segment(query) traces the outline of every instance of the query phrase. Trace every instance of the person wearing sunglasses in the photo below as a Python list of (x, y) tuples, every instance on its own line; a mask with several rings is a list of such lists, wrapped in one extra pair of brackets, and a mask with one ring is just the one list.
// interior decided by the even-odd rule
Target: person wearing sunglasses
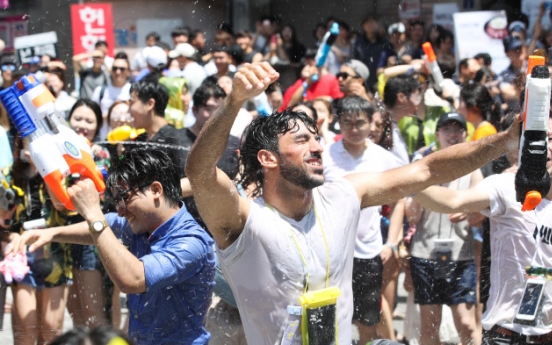
[(198, 225), (181, 201), (181, 189), (179, 177), (179, 169), (163, 148), (139, 147), (128, 151), (110, 170), (106, 183), (108, 198), (113, 200), (117, 213), (102, 214), (99, 196), (91, 180), (87, 179), (77, 182), (67, 190), (77, 210), (86, 221), (72, 225), (26, 232), (14, 246), (14, 251), (23, 251), (26, 243), (34, 242), (28, 250), (32, 251), (60, 236), (64, 241), (95, 245), (105, 269), (117, 287), (128, 296), (129, 323), (128, 334), (132, 341), (140, 345), (159, 344), (208, 344), (210, 337), (204, 326), (204, 318), (210, 303), (214, 282), (215, 269), (214, 242), (207, 232)]
[(101, 139), (106, 138), (107, 134), (111, 128), (109, 128), (109, 121), (107, 121), (107, 117), (110, 107), (117, 101), (128, 101), (130, 98), (130, 91), (131, 85), (128, 81), (131, 73), (129, 60), (125, 52), (116, 53), (110, 73), (111, 77), (111, 84), (96, 87), (92, 95), (91, 99), (98, 104), (99, 104), (102, 112), (103, 120), (103, 124), (99, 134)]
[(374, 98), (367, 93), (367, 90), (365, 82), (369, 77), (370, 73), (368, 67), (363, 62), (353, 59), (341, 66), (340, 71), (336, 76), (338, 78), (340, 89), (346, 96), (355, 95), (359, 96), (370, 101)]
[(3, 56), (0, 61), (1, 75), (3, 81), (1, 89), (2, 90), (12, 86), (14, 82), (13, 75), (17, 68), (17, 64), (16, 60), (14, 56)]

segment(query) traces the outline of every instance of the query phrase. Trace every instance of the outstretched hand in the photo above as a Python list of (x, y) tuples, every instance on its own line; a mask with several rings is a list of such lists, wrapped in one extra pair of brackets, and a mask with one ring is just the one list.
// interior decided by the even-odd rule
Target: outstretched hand
[(6, 254), (9, 254), (10, 252), (19, 253), (25, 253), (27, 243), (32, 245), (29, 246), (29, 251), (33, 252), (37, 249), (53, 241), (53, 233), (48, 229), (39, 229), (37, 230), (29, 230), (25, 231), (22, 235), (17, 234), (18, 236), (10, 240), (10, 245), (6, 249)]
[(233, 90), (230, 96), (236, 101), (243, 102), (264, 92), (269, 85), (278, 79), (279, 75), (268, 62), (261, 62), (252, 64), (246, 63), (240, 68), (234, 76)]

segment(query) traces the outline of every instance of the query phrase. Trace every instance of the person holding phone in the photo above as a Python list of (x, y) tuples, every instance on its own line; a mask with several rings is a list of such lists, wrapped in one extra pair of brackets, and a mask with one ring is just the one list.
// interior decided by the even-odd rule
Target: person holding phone
[[(534, 211), (521, 212), (521, 203), (516, 201), (515, 183), (514, 182), (516, 167), (502, 174), (489, 176), (474, 188), (464, 190), (454, 191), (444, 187), (433, 186), (415, 195), (414, 199), (425, 207), (434, 211), (444, 213), (469, 212), (480, 212), (489, 217), (491, 226), (491, 283), (490, 294), (482, 320), (484, 331), (482, 345), (505, 344), (552, 344), (552, 334), (550, 326), (552, 322), (552, 299), (546, 297), (542, 303), (541, 295), (552, 296), (552, 285), (546, 283), (542, 278), (536, 281), (526, 275), (526, 266), (539, 267), (552, 267), (552, 189), (544, 198)], [(549, 119), (548, 134), (547, 171), (552, 174), (552, 119)], [(513, 148), (507, 155), (511, 164), (517, 162), (517, 148)]]

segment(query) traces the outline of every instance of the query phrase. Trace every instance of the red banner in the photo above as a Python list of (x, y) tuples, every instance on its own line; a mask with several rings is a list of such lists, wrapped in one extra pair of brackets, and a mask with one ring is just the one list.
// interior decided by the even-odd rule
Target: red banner
[(89, 3), (87, 4), (75, 4), (71, 5), (71, 17), (73, 41), (73, 51), (74, 55), (94, 50), (94, 44), (98, 41), (106, 41), (108, 45), (108, 55), (113, 57), (114, 43), (114, 33), (113, 24), (112, 7), (110, 3)]

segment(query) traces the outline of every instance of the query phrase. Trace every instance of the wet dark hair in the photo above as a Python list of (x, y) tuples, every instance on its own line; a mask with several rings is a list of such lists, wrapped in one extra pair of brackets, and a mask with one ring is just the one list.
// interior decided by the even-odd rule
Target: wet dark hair
[(130, 93), (136, 92), (138, 97), (143, 103), (147, 103), (150, 99), (154, 99), (155, 102), (154, 111), (156, 115), (164, 117), (164, 112), (166, 107), (168, 103), (169, 95), (167, 89), (163, 85), (158, 83), (151, 80), (143, 80), (133, 84), (130, 90)]
[(475, 107), (479, 108), (481, 115), (484, 120), (488, 121), (496, 127), (498, 127), (500, 122), (500, 105), (495, 102), (492, 97), (486, 86), (478, 83), (466, 85), (460, 90), (460, 98), (465, 102), (468, 109), (472, 109)]
[(308, 101), (304, 102), (301, 102), (296, 104), (289, 108), (294, 109), (297, 107), (302, 105), (306, 107), (311, 111), (313, 115), (313, 119), (315, 122), (315, 124), (318, 120), (318, 114), (316, 110), (313, 105), (313, 101)]
[(85, 106), (93, 111), (97, 122), (97, 126), (94, 134), (94, 138), (97, 138), (99, 132), (103, 124), (103, 119), (101, 109), (99, 105), (95, 102), (89, 99), (78, 99), (75, 103), (71, 109), (68, 116), (67, 121), (70, 121), (75, 110), (81, 106)]
[(56, 338), (50, 345), (83, 345), (87, 344), (98, 345), (106, 345), (114, 338), (118, 337), (124, 340), (128, 345), (132, 345), (134, 343), (125, 335), (119, 331), (114, 329), (110, 326), (106, 325), (102, 325), (97, 327), (90, 331), (83, 327), (77, 327)]
[(124, 60), (127, 64), (127, 68), (130, 68), (131, 65), (130, 64), (128, 56), (125, 52), (119, 52), (114, 56), (114, 60)]
[(369, 122), (373, 121), (372, 120), (372, 115), (374, 114), (375, 110), (373, 106), (369, 101), (364, 98), (357, 95), (350, 95), (352, 96), (347, 96), (341, 99), (337, 108), (337, 112), (336, 113), (340, 120), (342, 116), (358, 115), (365, 114)]
[(267, 150), (275, 153), (279, 153), (279, 145), (278, 138), (288, 132), (297, 130), (299, 127), (298, 121), (304, 123), (307, 129), (313, 134), (317, 134), (318, 132), (315, 121), (303, 112), (295, 112), (288, 108), (282, 112), (274, 113), (269, 116), (261, 116), (256, 119), (246, 128), (243, 141), (240, 149), (241, 177), (240, 183), (244, 186), (255, 185), (252, 196), (256, 197), (261, 195), (262, 191), (264, 176), (263, 168), (258, 160), (257, 155), (260, 150)]
[(53, 67), (55, 68), (48, 69), (48, 73), (52, 74), (57, 76), (63, 84), (62, 90), (65, 91), (67, 90), (67, 85), (66, 81), (65, 72), (64, 70), (58, 67)]
[(406, 96), (410, 96), (417, 87), (418, 87), (419, 83), (414, 77), (405, 75), (401, 75), (394, 77), (390, 78), (387, 82), (384, 89), (384, 103), (388, 108), (392, 108), (396, 105), (398, 93), (402, 93)]
[(150, 37), (155, 39), (154, 40), (157, 42), (160, 40), (160, 35), (156, 32), (154, 31), (149, 33), (148, 33), (146, 37), (146, 40), (150, 38)]
[(227, 96), (225, 92), (217, 83), (218, 78), (206, 78), (199, 88), (197, 88), (193, 95), (193, 103), (195, 108), (206, 105), (208, 101), (211, 97), (224, 99)]
[(474, 57), (476, 60), (483, 59), (483, 62), (486, 67), (490, 66), (492, 62), (492, 57), (487, 53), (479, 53), (474, 56)]
[(159, 182), (163, 187), (163, 193), (168, 204), (172, 207), (178, 205), (181, 198), (182, 192), (180, 182), (179, 168), (170, 157), (165, 150), (152, 146), (145, 147), (137, 147), (125, 152), (123, 156), (111, 167), (106, 183), (107, 187), (106, 192), (110, 198), (114, 197), (113, 190), (122, 184), (126, 184), (130, 188), (138, 188), (141, 193), (155, 181)]

